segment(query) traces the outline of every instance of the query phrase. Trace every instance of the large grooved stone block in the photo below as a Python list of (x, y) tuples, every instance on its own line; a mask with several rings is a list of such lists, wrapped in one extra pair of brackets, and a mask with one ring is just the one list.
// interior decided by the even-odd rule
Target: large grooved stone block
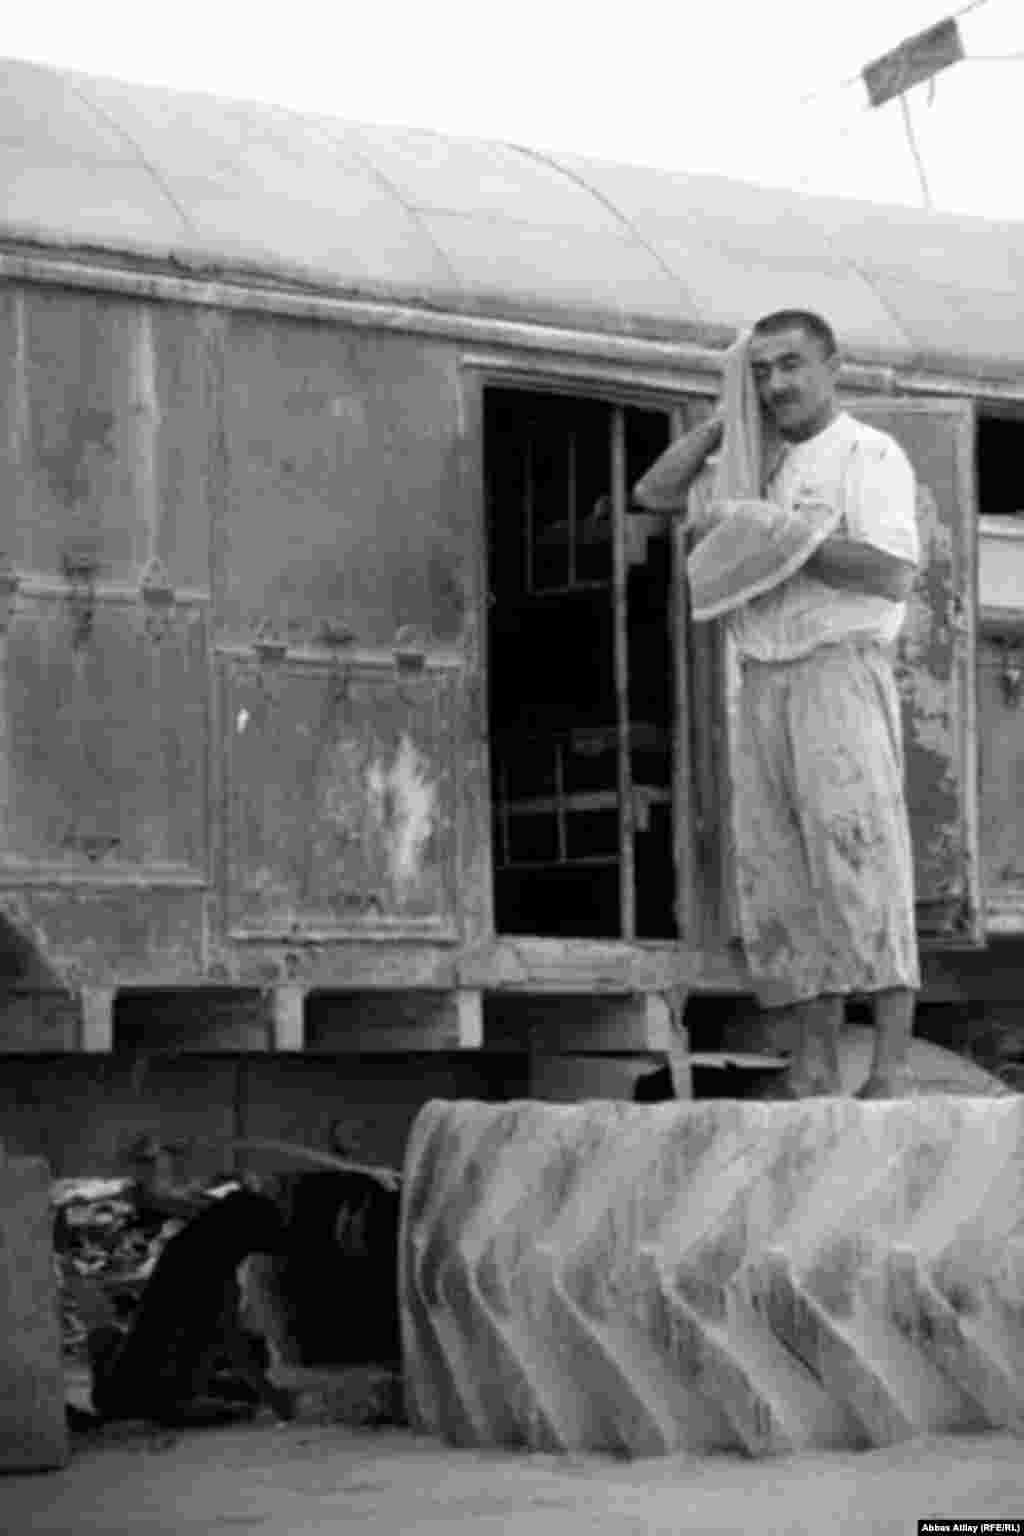
[(1024, 1426), (1024, 1100), (936, 1096), (873, 1104), (838, 1098), (789, 1103), (722, 1101), (665, 1105), (430, 1102), (413, 1125), (407, 1149), (401, 1219), (399, 1279), (407, 1408), (412, 1425), (460, 1444), (645, 1454), (737, 1448), (756, 1456), (816, 1446), (876, 1447), (929, 1431)]
[(50, 1171), (45, 1161), (30, 1158), (5, 1161), (0, 1150), (0, 1470), (39, 1470), (63, 1466), (68, 1456), (60, 1332), (49, 1206)]

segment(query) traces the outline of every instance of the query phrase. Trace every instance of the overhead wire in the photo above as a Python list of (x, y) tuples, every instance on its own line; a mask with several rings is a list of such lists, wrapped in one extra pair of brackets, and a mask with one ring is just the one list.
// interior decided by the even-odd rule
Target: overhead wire
[[(798, 106), (808, 105), (837, 90), (842, 90), (862, 82), (862, 70), (832, 85), (807, 93), (798, 99)], [(987, 5), (991, 0), (968, 0), (968, 2), (940, 19), (946, 21), (957, 20)]]
[(933, 205), (928, 181), (923, 159), (916, 138), (906, 92), (900, 92), (899, 99), (906, 136), (919, 177), (925, 207), (931, 209)]
[[(903, 91), (898, 95), (905, 135), (917, 171), (925, 207), (933, 206), (926, 169), (914, 129), (907, 93)], [(832, 86), (809, 93), (799, 98), (798, 105), (804, 107), (833, 93), (863, 82), (864, 74), (863, 69)], [(1013, 62), (1024, 61), (1024, 51), (995, 55), (980, 55), (966, 54), (957, 62)], [(982, 8), (990, 0), (967, 0), (967, 2), (940, 20), (955, 21)], [(845, 140), (859, 122), (859, 117), (848, 125), (838, 135), (837, 143)], [(934, 76), (929, 82), (929, 106), (934, 102), (936, 82)], [(806, 176), (800, 182), (801, 187), (810, 179)], [(863, 111), (874, 110), (869, 103)]]

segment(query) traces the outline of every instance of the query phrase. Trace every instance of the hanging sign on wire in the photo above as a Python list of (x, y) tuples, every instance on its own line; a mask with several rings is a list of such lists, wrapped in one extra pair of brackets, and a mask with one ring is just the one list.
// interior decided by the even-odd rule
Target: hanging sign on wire
[(894, 98), (902, 95), (914, 86), (932, 78), (943, 69), (963, 59), (964, 51), (957, 21), (950, 17), (903, 41), (894, 49), (865, 66), (861, 73), (867, 89), (871, 107), (877, 107)]

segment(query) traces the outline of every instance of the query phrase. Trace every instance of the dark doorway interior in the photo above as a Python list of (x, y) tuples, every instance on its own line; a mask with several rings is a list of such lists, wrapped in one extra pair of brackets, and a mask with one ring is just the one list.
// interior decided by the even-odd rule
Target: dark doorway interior
[(496, 925), (499, 933), (578, 937), (670, 938), (676, 934), (672, 816), (674, 683), (670, 617), (671, 542), (666, 520), (628, 507), (628, 489), (669, 440), (666, 413), (553, 394), (494, 389), (485, 396), (485, 454), (489, 548), (489, 701), (494, 819)]
[(1024, 420), (1006, 416), (980, 416), (977, 422), (976, 459), (979, 512), (985, 515), (1003, 515), (1024, 518), (1024, 488), (1021, 484), (1021, 463), (1024, 456)]

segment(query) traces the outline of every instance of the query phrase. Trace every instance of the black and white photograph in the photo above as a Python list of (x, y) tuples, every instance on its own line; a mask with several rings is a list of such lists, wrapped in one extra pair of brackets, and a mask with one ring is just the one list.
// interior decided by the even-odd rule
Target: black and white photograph
[(0, 36), (0, 1533), (10, 1536), (906, 1536), (1024, 1532), (1024, 179), (1008, 167), (1024, 134), (1024, 13), (1018, 1), (639, 0), (627, 8), (526, 0), (508, 13), (458, 0), (260, 9), (228, 0), (148, 11), (119, 0), (41, 0), (8, 16)]

